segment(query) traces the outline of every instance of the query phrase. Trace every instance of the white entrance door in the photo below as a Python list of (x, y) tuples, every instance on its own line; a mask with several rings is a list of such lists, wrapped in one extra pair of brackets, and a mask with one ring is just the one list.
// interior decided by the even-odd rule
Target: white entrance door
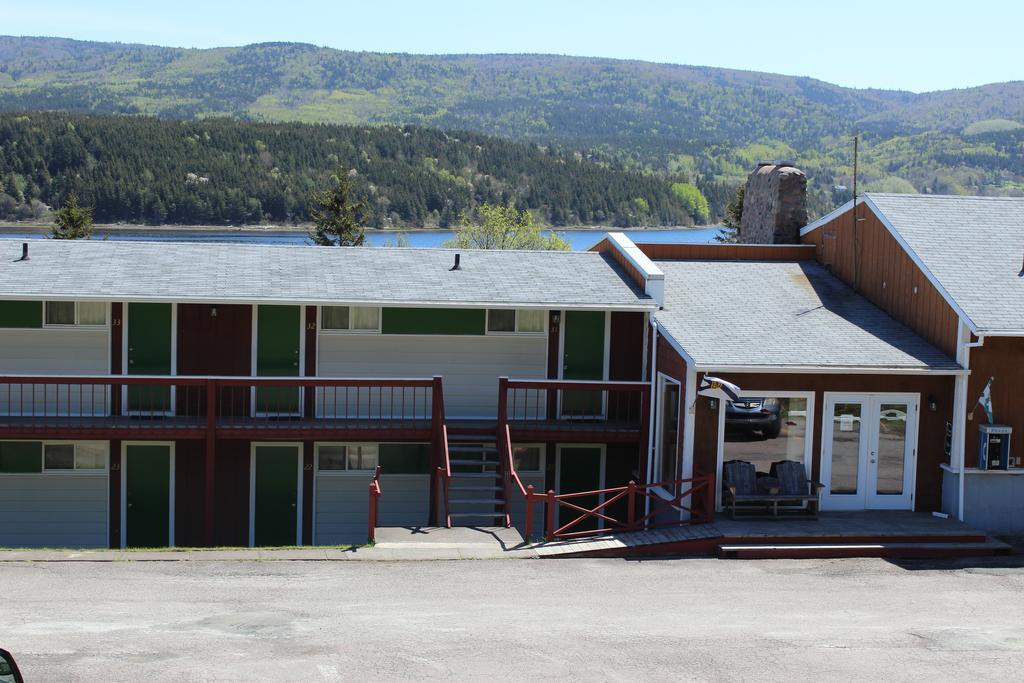
[(821, 475), (825, 487), (822, 497), (822, 510), (913, 509), (919, 396), (915, 394), (850, 394), (826, 393), (823, 416)]

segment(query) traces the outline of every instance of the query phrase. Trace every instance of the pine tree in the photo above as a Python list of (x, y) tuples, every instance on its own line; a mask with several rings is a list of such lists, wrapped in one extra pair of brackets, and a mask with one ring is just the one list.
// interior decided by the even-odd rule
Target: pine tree
[(724, 228), (719, 235), (715, 237), (715, 241), (726, 243), (736, 243), (739, 239), (739, 231), (741, 226), (743, 209), (745, 194), (745, 184), (741, 184), (736, 189), (733, 197), (726, 206), (725, 216), (723, 220)]
[(332, 178), (334, 182), (333, 186), (325, 190), (314, 192), (311, 198), (309, 212), (314, 225), (308, 235), (317, 246), (362, 246), (365, 242), (365, 234), (363, 228), (359, 226), (358, 216), (363, 209), (363, 203), (352, 199), (351, 182), (347, 173), (342, 167)]
[(92, 209), (88, 207), (79, 207), (77, 194), (71, 193), (67, 198), (63, 206), (55, 212), (54, 219), (55, 224), (52, 229), (51, 236), (55, 239), (86, 239), (91, 236), (93, 227), (92, 216)]

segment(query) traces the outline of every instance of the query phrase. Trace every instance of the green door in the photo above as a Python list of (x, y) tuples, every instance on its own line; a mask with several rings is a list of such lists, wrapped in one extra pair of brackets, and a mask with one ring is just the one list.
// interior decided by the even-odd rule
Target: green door
[[(563, 494), (597, 490), (601, 488), (602, 474), (602, 453), (600, 447), (586, 446), (574, 446), (559, 448), (559, 466), (558, 493)], [(597, 495), (568, 499), (573, 504), (586, 509), (594, 509), (599, 503), (601, 498)], [(559, 526), (565, 525), (583, 514), (583, 513), (559, 505)], [(598, 519), (589, 518), (567, 530), (568, 533), (598, 528)]]
[[(570, 380), (604, 380), (605, 342), (605, 312), (596, 311), (566, 311), (564, 318), (563, 367), (562, 378)], [(602, 392), (566, 391), (562, 394), (561, 409), (562, 416), (593, 417), (602, 415)]]
[[(259, 305), (257, 316), (257, 352), (256, 375), (274, 377), (300, 376), (300, 306)], [(256, 413), (275, 415), (282, 414), (291, 415), (299, 412), (299, 389), (290, 387), (264, 387), (256, 390)]]
[[(170, 375), (172, 351), (172, 305), (155, 303), (128, 303), (127, 358), (127, 375)], [(171, 406), (171, 388), (166, 386), (131, 385), (127, 391), (129, 411), (149, 413), (160, 413), (169, 411)]]
[(290, 546), (298, 544), (297, 523), (299, 448), (295, 446), (260, 445), (254, 447), (253, 465), (254, 469), (253, 487), (254, 505), (254, 546)]
[(130, 547), (166, 547), (170, 545), (170, 506), (171, 458), (169, 445), (127, 445), (125, 449), (125, 501), (126, 527), (125, 546)]

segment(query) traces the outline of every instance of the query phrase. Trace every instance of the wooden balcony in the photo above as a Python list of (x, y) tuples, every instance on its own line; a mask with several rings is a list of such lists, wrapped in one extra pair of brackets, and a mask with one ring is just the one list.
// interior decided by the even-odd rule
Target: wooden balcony
[(121, 439), (275, 439), (308, 440), (344, 437), (356, 440), (380, 438), (432, 440), (439, 417), (434, 407), (440, 405), (441, 378), (397, 379), (120, 376), (0, 376), (0, 438)]
[(647, 442), (650, 414), (650, 384), (643, 382), (590, 381), (566, 380), (524, 380), (499, 378), (498, 428), (507, 423), (514, 442), (548, 441), (571, 442)]

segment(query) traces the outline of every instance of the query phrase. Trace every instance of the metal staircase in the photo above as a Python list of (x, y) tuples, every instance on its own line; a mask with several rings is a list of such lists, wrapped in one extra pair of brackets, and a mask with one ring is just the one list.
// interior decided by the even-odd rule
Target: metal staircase
[(476, 434), (448, 434), (448, 448), (451, 471), (451, 480), (449, 484), (449, 518), (454, 526), (500, 526), (505, 524), (506, 517), (501, 468), (494, 439)]

